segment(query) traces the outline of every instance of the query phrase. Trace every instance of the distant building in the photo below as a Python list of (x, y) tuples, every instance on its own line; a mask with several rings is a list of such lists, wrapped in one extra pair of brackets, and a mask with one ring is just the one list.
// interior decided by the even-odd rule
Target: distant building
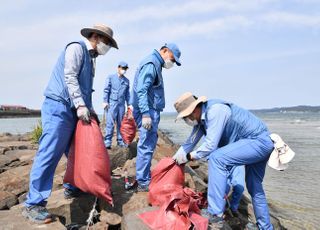
[(0, 105), (0, 110), (3, 111), (24, 111), (28, 110), (26, 107), (18, 105)]

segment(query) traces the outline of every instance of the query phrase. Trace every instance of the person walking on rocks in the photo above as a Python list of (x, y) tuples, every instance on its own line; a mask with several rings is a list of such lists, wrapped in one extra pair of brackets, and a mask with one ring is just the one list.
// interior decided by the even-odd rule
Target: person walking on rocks
[[(39, 148), (36, 154), (30, 174), (30, 180), (29, 189), (22, 213), (22, 215), (34, 222), (39, 223), (47, 223), (52, 221), (52, 217), (46, 208), (47, 200), (51, 193), (53, 184), (54, 173), (58, 163), (64, 153), (68, 153), (69, 146), (74, 132), (77, 120), (79, 119), (85, 122), (90, 122), (90, 115), (95, 115), (92, 104), (93, 81), (95, 70), (95, 66), (96, 58), (100, 55), (105, 55), (111, 47), (118, 48), (117, 44), (113, 37), (113, 33), (112, 29), (102, 24), (98, 24), (90, 28), (83, 28), (80, 32), (87, 39), (78, 41), (73, 41), (66, 45), (57, 61), (52, 73), (47, 87), (44, 93), (45, 99), (41, 109), (42, 123), (42, 135), (39, 141)], [(68, 184), (64, 184), (65, 190), (65, 198), (71, 198), (77, 196), (80, 190)]]
[(160, 113), (165, 107), (165, 103), (164, 84), (162, 76), (162, 68), (168, 69), (174, 66), (175, 62), (179, 67), (181, 64), (180, 59), (181, 53), (177, 45), (173, 43), (168, 43), (161, 47), (160, 51), (155, 50), (141, 62), (136, 72), (134, 80), (131, 98), (131, 104), (133, 108), (133, 113), (139, 132), (139, 141), (137, 147), (136, 169), (137, 191), (148, 191), (148, 186), (150, 182), (151, 176), (150, 170), (153, 153), (157, 143), (158, 135), (157, 136), (158, 125), (160, 121)]
[(121, 133), (120, 132), (121, 122), (123, 118), (125, 111), (125, 105), (126, 103), (128, 108), (130, 96), (129, 87), (130, 84), (128, 78), (125, 77), (125, 74), (128, 68), (129, 68), (127, 62), (121, 61), (118, 65), (117, 73), (114, 74), (107, 77), (104, 88), (103, 101), (104, 99), (103, 105), (103, 109), (107, 111), (106, 126), (105, 145), (107, 149), (111, 149), (112, 140), (115, 122), (117, 129), (117, 145), (122, 147), (126, 146), (122, 139)]
[[(179, 97), (174, 106), (178, 113), (177, 119), (182, 117), (185, 122), (193, 127), (192, 133), (187, 140), (179, 149), (172, 158), (179, 164), (183, 164), (193, 160), (204, 158), (208, 158), (208, 210), (209, 224), (212, 229), (224, 229), (225, 223), (223, 216), (225, 205), (225, 196), (228, 175), (235, 166), (245, 165), (245, 180), (248, 191), (251, 196), (257, 224), (249, 223), (246, 229), (261, 229), (268, 230), (273, 229), (270, 219), (267, 202), (262, 183), (265, 173), (266, 165), (270, 155), (274, 148), (274, 145), (267, 127), (263, 122), (250, 112), (231, 103), (217, 99), (208, 100), (203, 96), (198, 98), (189, 92)], [(203, 143), (195, 151), (194, 148), (203, 135), (205, 137)]]

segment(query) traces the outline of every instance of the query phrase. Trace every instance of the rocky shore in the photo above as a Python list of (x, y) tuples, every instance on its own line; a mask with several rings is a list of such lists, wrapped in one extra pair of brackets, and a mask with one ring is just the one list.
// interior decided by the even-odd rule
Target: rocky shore
[[(66, 159), (64, 156), (59, 164), (55, 173), (53, 189), (52, 195), (48, 201), (48, 210), (56, 216), (56, 221), (46, 225), (40, 225), (34, 224), (24, 219), (21, 214), (22, 204), (25, 198), (28, 189), (29, 173), (32, 165), (32, 161), (37, 149), (37, 145), (31, 143), (31, 134), (17, 135), (6, 134), (0, 134), (0, 230), (6, 229), (22, 229), (26, 230), (37, 229), (50, 229), (54, 230), (63, 229), (86, 229), (86, 221), (93, 206), (95, 199), (92, 195), (86, 194), (74, 199), (69, 200), (65, 200), (63, 196), (63, 178), (66, 166)], [(124, 188), (124, 169), (128, 172), (130, 178), (134, 178), (135, 172), (136, 141), (134, 142), (127, 148), (121, 148), (113, 147), (109, 152), (111, 162), (112, 176), (112, 190), (114, 201), (114, 208), (99, 199), (97, 207), (99, 214), (95, 219), (95, 224), (88, 229), (148, 229), (137, 216), (137, 214), (155, 208), (148, 205), (147, 193), (127, 193)], [(186, 167), (185, 178), (185, 185), (197, 191), (206, 192), (207, 183), (207, 167), (205, 163), (193, 162)], [(242, 215), (238, 218), (232, 217), (226, 212), (226, 218), (229, 225), (228, 229), (243, 229), (248, 219), (254, 220), (252, 205), (247, 197), (244, 196), (241, 202), (240, 211)], [(153, 167), (162, 157), (171, 156), (176, 151), (177, 147), (164, 133), (159, 132), (159, 139), (152, 163)], [(279, 220), (275, 217), (271, 206), (272, 221), (276, 229), (285, 229), (281, 225)]]

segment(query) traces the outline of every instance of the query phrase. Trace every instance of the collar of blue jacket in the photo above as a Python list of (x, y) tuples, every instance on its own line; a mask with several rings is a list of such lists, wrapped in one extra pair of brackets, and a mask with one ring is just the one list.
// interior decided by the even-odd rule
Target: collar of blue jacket
[(160, 61), (161, 65), (162, 67), (164, 63), (164, 61), (160, 54), (157, 50), (154, 50), (152, 54), (156, 56), (156, 58)]

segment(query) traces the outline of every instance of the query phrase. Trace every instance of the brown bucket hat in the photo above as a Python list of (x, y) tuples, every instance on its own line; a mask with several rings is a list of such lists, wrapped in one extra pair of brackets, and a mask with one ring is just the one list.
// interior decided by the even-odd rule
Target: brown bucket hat
[(208, 101), (206, 100), (208, 99), (204, 96), (201, 96), (197, 99), (195, 99), (195, 98), (191, 92), (186, 92), (179, 97), (174, 104), (174, 106), (175, 108), (178, 113), (178, 115), (176, 119), (182, 118), (190, 115), (194, 110), (199, 103)]
[(118, 49), (118, 46), (116, 41), (114, 40), (113, 35), (113, 30), (109, 27), (103, 24), (96, 24), (91, 28), (85, 28), (81, 29), (80, 34), (87, 38), (88, 38), (91, 33), (96, 33), (105, 37), (110, 41), (111, 46), (117, 49)]

